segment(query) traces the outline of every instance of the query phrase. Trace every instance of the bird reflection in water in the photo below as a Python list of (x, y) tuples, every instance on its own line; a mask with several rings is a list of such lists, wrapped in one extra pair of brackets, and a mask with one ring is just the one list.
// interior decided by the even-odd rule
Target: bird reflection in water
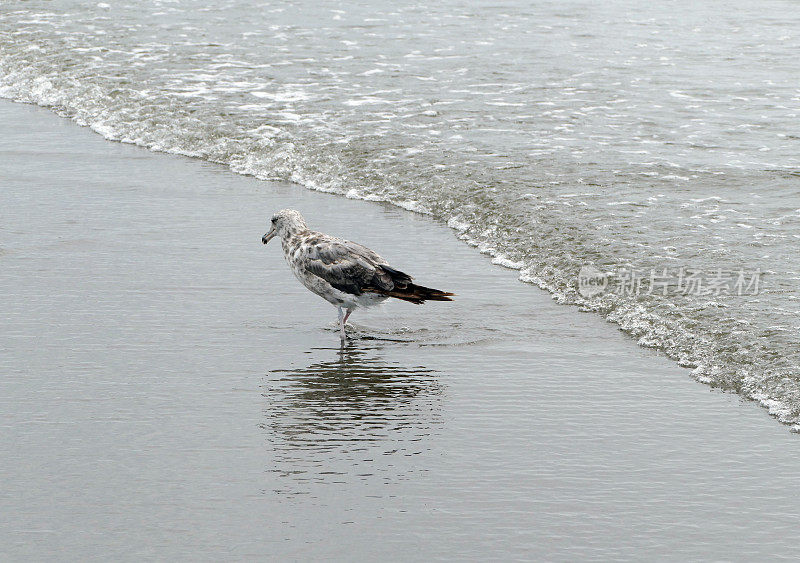
[[(330, 480), (332, 476), (358, 475), (363, 478), (381, 471), (391, 457), (412, 456), (425, 450), (427, 439), (441, 423), (440, 406), (441, 387), (434, 371), (421, 366), (405, 366), (382, 359), (379, 348), (361, 349), (348, 345), (340, 349), (315, 349), (309, 352), (314, 357), (333, 355), (333, 359), (320, 359), (302, 368), (273, 370), (268, 378), (265, 393), (268, 422), (263, 426), (269, 433), (276, 457), (274, 471), (300, 479)], [(396, 469), (398, 464), (388, 463)]]

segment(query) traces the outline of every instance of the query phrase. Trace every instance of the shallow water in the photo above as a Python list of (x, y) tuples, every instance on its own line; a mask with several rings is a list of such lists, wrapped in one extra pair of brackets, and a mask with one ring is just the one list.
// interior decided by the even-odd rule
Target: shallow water
[[(5, 2), (0, 17), (0, 96), (46, 105), (109, 138), (227, 164), (237, 172), (297, 182), (311, 188), (389, 202), (446, 220), (460, 235), (567, 303), (577, 303), (615, 322), (645, 345), (662, 349), (702, 381), (757, 399), (782, 421), (795, 425), (800, 418), (797, 229), (800, 217), (797, 63), (799, 11), (788, 1), (713, 3), (552, 2), (491, 4), (448, 1), (435, 6), (328, 2), (208, 2), (90, 3), (60, 0), (51, 2)], [(619, 289), (588, 298), (576, 292), (579, 269), (592, 263), (619, 285), (629, 271), (646, 278), (666, 271), (670, 295), (644, 290), (628, 295)], [(680, 289), (677, 280), (682, 271), (697, 271), (705, 286)], [(758, 291), (738, 292), (763, 273)], [(746, 272), (744, 285), (737, 286), (737, 272)]]
[[(0, 209), (4, 210), (0, 284), (0, 483), (0, 556), (9, 559), (192, 559), (359, 560), (614, 559), (732, 560), (789, 557), (798, 550), (797, 439), (750, 402), (700, 386), (670, 360), (638, 347), (602, 319), (556, 303), (453, 238), (446, 227), (401, 210), (233, 175), (222, 167), (107, 142), (36, 107), (2, 103), (0, 107)], [(259, 242), (271, 210), (288, 205), (304, 210), (311, 225), (369, 244), (422, 281), (457, 292), (457, 301), (416, 306), (400, 303), (352, 316), (351, 345), (339, 349), (334, 309), (296, 283), (277, 248)]]

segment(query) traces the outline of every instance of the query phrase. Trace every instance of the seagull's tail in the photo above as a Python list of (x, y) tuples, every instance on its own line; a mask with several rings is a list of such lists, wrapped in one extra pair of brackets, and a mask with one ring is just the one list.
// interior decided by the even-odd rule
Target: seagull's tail
[(389, 294), (393, 297), (421, 305), (427, 301), (452, 301), (451, 297), (456, 294), (411, 283), (401, 290), (396, 289)]
[(410, 276), (400, 271), (385, 265), (380, 266), (391, 278), (394, 287), (390, 290), (376, 290), (377, 292), (385, 295), (417, 304), (421, 304), (428, 300), (435, 301), (452, 301), (451, 297), (456, 294), (414, 284)]
[(386, 295), (417, 304), (423, 304), (426, 300), (435, 301), (452, 301), (451, 297), (456, 294), (409, 283), (403, 288), (396, 287), (394, 290), (385, 292)]

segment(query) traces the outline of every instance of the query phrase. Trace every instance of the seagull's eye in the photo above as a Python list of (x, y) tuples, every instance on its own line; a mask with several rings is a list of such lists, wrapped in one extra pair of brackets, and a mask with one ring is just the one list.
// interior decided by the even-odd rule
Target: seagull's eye
[(273, 225), (276, 224), (277, 220), (278, 219), (273, 217), (271, 220), (271, 221)]

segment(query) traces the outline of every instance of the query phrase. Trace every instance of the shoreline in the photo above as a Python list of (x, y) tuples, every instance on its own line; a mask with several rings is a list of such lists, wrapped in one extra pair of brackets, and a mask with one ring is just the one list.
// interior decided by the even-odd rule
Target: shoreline
[[(635, 345), (670, 359), (677, 368), (688, 369), (694, 380), (711, 388), (734, 393), (766, 410), (770, 416), (794, 433), (800, 433), (800, 426), (797, 422), (791, 401), (777, 398), (756, 383), (759, 377), (767, 378), (765, 374), (755, 371), (755, 375), (732, 384), (723, 377), (720, 381), (714, 377), (716, 373), (739, 375), (748, 371), (744, 366), (719, 367), (714, 356), (704, 357), (688, 343), (704, 339), (702, 335), (691, 332), (686, 336), (673, 326), (666, 328), (658, 322), (667, 322), (663, 317), (657, 322), (651, 322), (651, 315), (641, 313), (637, 304), (617, 304), (610, 314), (604, 305), (572, 296), (568, 290), (531, 272), (524, 262), (515, 262), (507, 252), (470, 235), (467, 224), (454, 219), (438, 217), (416, 201), (395, 200), (390, 197), (378, 196), (338, 187), (325, 187), (311, 177), (305, 178), (293, 172), (290, 180), (276, 180), (231, 160), (208, 160), (194, 153), (146, 143), (140, 139), (133, 140), (117, 135), (111, 130), (88, 123), (67, 111), (32, 103), (60, 117), (87, 129), (106, 140), (143, 149), (154, 153), (190, 159), (221, 167), (228, 172), (268, 183), (288, 184), (319, 193), (389, 206), (431, 219), (439, 225), (446, 226), (456, 238), (490, 258), (492, 264), (518, 272), (517, 280), (541, 290), (561, 305), (571, 305), (576, 311), (589, 312), (612, 324)], [(16, 103), (28, 104), (33, 102), (20, 101), (10, 98), (0, 98)], [(675, 346), (674, 341), (683, 342)]]
[[(0, 552), (11, 557), (196, 557), (361, 558), (444, 558), (531, 557), (550, 559), (635, 557), (653, 550), (678, 557), (731, 558), (786, 554), (800, 545), (791, 532), (800, 522), (792, 502), (800, 488), (795, 479), (797, 439), (753, 402), (705, 387), (667, 358), (637, 345), (614, 325), (553, 302), (545, 291), (517, 281), (518, 272), (498, 267), (456, 238), (447, 226), (397, 208), (234, 174), (223, 166), (107, 141), (46, 109), (1, 100), (2, 208), (13, 211), (2, 230), (2, 330), (3, 410), (9, 418), (0, 449), (7, 462), (0, 472), (9, 493), (0, 499)], [(270, 214), (283, 206), (300, 208), (313, 228), (350, 238), (373, 248), (423, 284), (459, 294), (454, 303), (390, 304), (382, 311), (356, 311), (351, 319), (354, 343), (339, 351), (334, 308), (299, 286), (275, 246), (259, 243)]]

